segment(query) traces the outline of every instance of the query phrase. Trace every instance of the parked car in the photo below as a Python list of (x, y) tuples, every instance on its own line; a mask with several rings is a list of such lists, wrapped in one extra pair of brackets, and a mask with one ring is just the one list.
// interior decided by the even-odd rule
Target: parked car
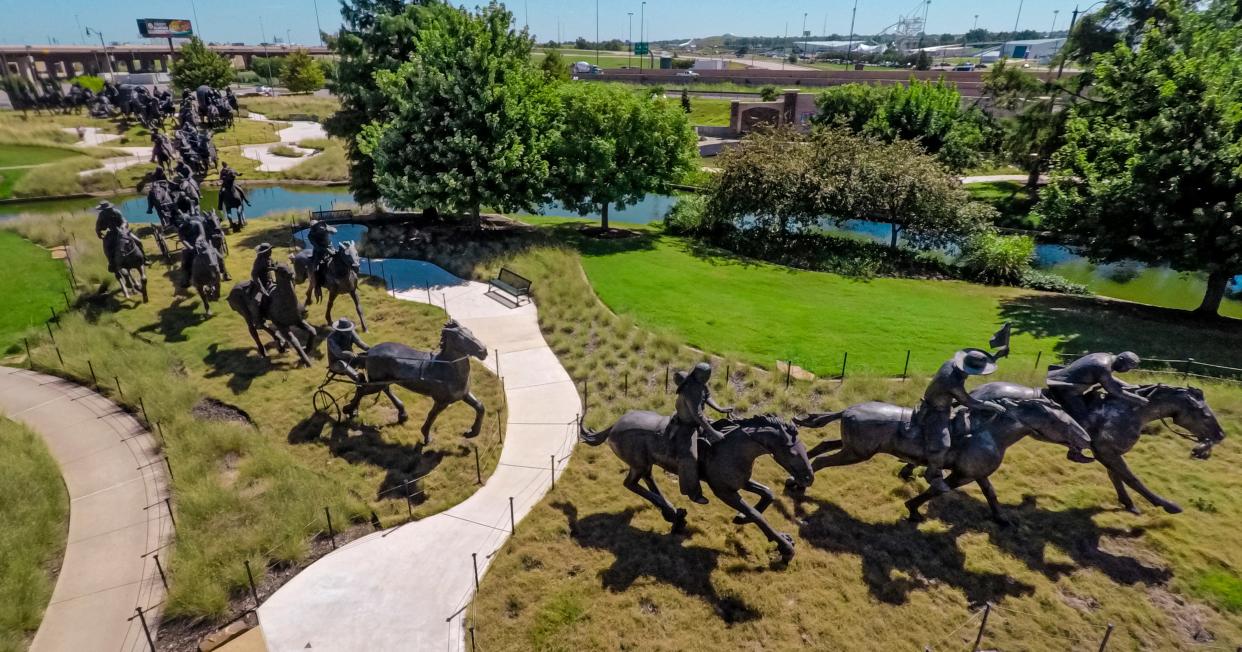
[(676, 73), (676, 76), (681, 77), (700, 77), (699, 73), (692, 70), (685, 70), (680, 72)]
[(953, 71), (962, 72), (969, 72), (974, 71), (975, 65), (970, 63), (964, 63), (966, 64), (961, 64), (953, 68)]

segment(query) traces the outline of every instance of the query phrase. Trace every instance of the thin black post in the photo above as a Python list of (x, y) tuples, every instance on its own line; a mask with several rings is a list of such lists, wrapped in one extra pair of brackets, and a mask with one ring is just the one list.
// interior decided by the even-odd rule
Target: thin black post
[(155, 652), (156, 648), (152, 636), (145, 618), (143, 609), (140, 606), (136, 608), (137, 615), (141, 623), (147, 640), (150, 647), (151, 652)]
[(54, 344), (54, 350), (56, 353), (59, 361), (62, 368), (65, 366), (64, 362), (63, 357), (59, 349), (58, 345)]
[(472, 622), (469, 628), (470, 635), (471, 647), (472, 652), (477, 652), (477, 648), (475, 640), (475, 627)]
[(98, 389), (98, 383), (96, 373), (93, 367), (92, 361), (88, 359), (88, 367), (91, 375), (92, 381), (92, 386)]
[(785, 379), (785, 387), (787, 390), (790, 384), (792, 365), (793, 367), (792, 359), (787, 362), (786, 374)]
[(154, 554), (154, 560), (163, 585), (166, 591), (168, 588), (168, 584), (165, 573), (160, 562), (158, 554)]
[(50, 338), (52, 339), (53, 343), (55, 343), (55, 338), (51, 326), (51, 322), (49, 321), (44, 323), (46, 327)]
[(494, 349), (494, 353), (496, 360), (496, 372), (497, 376), (502, 375), (501, 370), (501, 364), (500, 353), (498, 349)]
[(62, 290), (62, 295), (65, 299), (66, 311), (71, 310), (72, 305), (69, 299), (67, 291)]
[(169, 478), (170, 480), (174, 479), (173, 472), (170, 459), (166, 454), (165, 456), (166, 466), (168, 470), (169, 474)]
[(848, 358), (848, 352), (844, 352), (843, 359), (841, 371), (841, 381), (843, 382), (846, 377), (846, 373)]
[(118, 391), (119, 397), (124, 401), (124, 396), (122, 386), (118, 376), (114, 376), (114, 380), (115, 380)]
[(1194, 358), (1187, 358), (1185, 368), (1183, 372), (1183, 382), (1185, 382), (1189, 375), (1191, 367), (1194, 363)]
[(409, 518), (412, 519), (412, 497), (410, 493), (409, 486), (409, 479), (404, 482), (405, 493), (407, 500), (407, 513)]
[(164, 501), (166, 505), (168, 512), (170, 520), (175, 530), (176, 526), (175, 519), (171, 505), (170, 498), (165, 498)]
[(908, 377), (908, 373), (909, 365), (911, 357), (911, 352), (908, 348), (903, 369), (902, 378), (904, 382)]
[(432, 306), (432, 298), (430, 290), (430, 284), (428, 283), (425, 287), (426, 292), (427, 296), (427, 304)]
[(142, 397), (139, 397), (139, 401), (140, 409), (142, 413), (144, 421), (149, 425), (150, 421), (146, 410), (144, 401)]
[(324, 508), (331, 544), (333, 549), (336, 549), (335, 538), (335, 534), (332, 521), (329, 507), (325, 506)]
[(724, 378), (724, 386), (727, 390), (727, 388), (731, 380), (731, 365), (727, 363)]
[(670, 369), (668, 365), (666, 365), (666, 371), (664, 383), (664, 389), (666, 393), (669, 388), (669, 379)]
[(482, 484), (481, 475), (481, 465), (479, 455), (478, 446), (473, 447), (474, 452), (474, 456), (476, 464), (476, 483), (480, 485)]
[(623, 376), (623, 396), (628, 397), (628, 371), (626, 371)]
[(990, 613), (991, 604), (986, 602), (983, 616), (977, 637), (972, 648), (972, 652), (978, 652), (985, 630)]
[(509, 501), (511, 521), (511, 534), (514, 535), (516, 534), (515, 522), (514, 499), (513, 497), (509, 497)]
[(583, 398), (584, 410), (589, 408), (589, 385), (587, 380), (583, 380)]
[(555, 486), (555, 454), (551, 455), (550, 456), (551, 484), (551, 486), (554, 490)]
[(58, 316), (54, 306), (49, 306), (51, 314), (51, 319), (50, 321), (54, 322), (58, 322)]
[(503, 447), (504, 439), (504, 433), (501, 428), (500, 417), (500, 412), (495, 413), (496, 419), (496, 432), (499, 439)]
[(1114, 625), (1111, 623), (1109, 623), (1104, 636), (1098, 649), (1098, 652), (1105, 652), (1106, 647), (1110, 639), (1114, 629)]
[(27, 338), (23, 338), (23, 340), (27, 354), (29, 368), (33, 369), (33, 359), (32, 355), (30, 351), (29, 343)]
[(254, 601), (255, 609), (259, 608), (259, 600), (255, 583), (253, 577), (249, 560), (247, 558), (244, 563), (248, 578), (249, 585), (252, 595)]
[(476, 592), (477, 593), (479, 589), (479, 582), (477, 560), (477, 553), (471, 553), (472, 559), (473, 568), (474, 576), (474, 584)]
[(1035, 370), (1037, 371), (1039, 369), (1042, 356), (1042, 351), (1038, 351), (1037, 353), (1037, 357), (1035, 362), (1034, 369)]
[(160, 422), (156, 422), (156, 427), (160, 437), (161, 443), (166, 446), (166, 437), (163, 432), (162, 428), (162, 424)]

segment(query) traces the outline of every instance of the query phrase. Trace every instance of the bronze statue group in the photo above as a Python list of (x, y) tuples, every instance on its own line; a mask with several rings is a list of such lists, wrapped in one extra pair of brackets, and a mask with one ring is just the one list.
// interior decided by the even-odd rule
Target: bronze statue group
[[(1095, 353), (1049, 369), (1045, 388), (1033, 388), (1005, 382), (986, 383), (969, 392), (965, 384), (970, 377), (991, 375), (1009, 352), (1009, 324), (991, 339), (992, 351), (966, 347), (947, 360), (932, 377), (919, 404), (913, 409), (881, 402), (866, 402), (839, 411), (808, 414), (786, 421), (770, 415), (736, 419), (733, 409), (717, 405), (710, 391), (711, 366), (703, 362), (688, 373), (677, 373), (674, 415), (631, 410), (599, 433), (580, 425), (580, 440), (593, 447), (606, 443), (629, 468), (624, 485), (656, 506), (675, 531), (684, 528), (687, 512), (674, 506), (661, 492), (651, 472), (656, 465), (678, 475), (681, 493), (693, 503), (707, 504), (701, 486), (704, 481), (715, 496), (737, 512), (734, 523), (755, 523), (786, 559), (794, 555), (794, 538), (772, 528), (761, 515), (775, 498), (772, 490), (749, 477), (756, 458), (769, 453), (790, 475), (785, 488), (795, 495), (805, 491), (821, 469), (860, 463), (884, 452), (906, 463), (900, 475), (909, 480), (917, 467), (923, 466), (928, 488), (905, 503), (911, 521), (921, 521), (920, 507), (932, 499), (972, 482), (980, 486), (995, 521), (1007, 524), (990, 477), (1002, 464), (1007, 449), (1025, 437), (1066, 447), (1070, 462), (1103, 465), (1124, 508), (1137, 514), (1129, 489), (1172, 514), (1181, 508), (1151, 491), (1135, 476), (1122, 457), (1136, 445), (1144, 425), (1156, 420), (1170, 420), (1197, 444), (1193, 456), (1205, 459), (1225, 434), (1199, 388), (1159, 385), (1129, 386), (1116, 377), (1139, 366), (1135, 353)], [(840, 421), (841, 438), (822, 442), (808, 450), (799, 437), (799, 428), (819, 428)], [(741, 498), (742, 489), (760, 498), (753, 506)], [(711, 421), (704, 412), (710, 407), (727, 418)]]

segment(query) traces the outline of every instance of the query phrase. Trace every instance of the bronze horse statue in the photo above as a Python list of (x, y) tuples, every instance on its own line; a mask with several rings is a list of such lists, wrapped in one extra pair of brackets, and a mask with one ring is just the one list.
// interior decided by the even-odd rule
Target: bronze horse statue
[[(146, 257), (140, 240), (129, 229), (127, 223), (119, 227), (116, 252), (114, 258), (115, 275), (126, 299), (130, 297), (132, 293), (140, 293), (145, 304), (148, 300), (146, 265)], [(138, 272), (135, 279), (134, 270)]]
[[(234, 232), (238, 232), (246, 226), (245, 207), (250, 203), (244, 191), (234, 182), (220, 188), (218, 202), (218, 208), (222, 209), (226, 218), (231, 226)], [(236, 211), (236, 219), (233, 218)]]
[[(736, 421), (720, 420), (713, 427), (725, 433), (725, 439), (710, 446), (704, 446), (700, 455), (701, 476), (719, 499), (738, 512), (734, 519), (735, 524), (753, 523), (762, 530), (768, 540), (776, 544), (783, 558), (787, 560), (794, 555), (794, 542), (791, 536), (777, 531), (767, 523), (761, 514), (775, 500), (772, 490), (750, 478), (756, 458), (769, 454), (804, 487), (814, 482), (814, 475), (805, 445), (799, 440), (797, 426), (768, 415), (751, 417)], [(672, 473), (677, 473), (678, 460), (667, 432), (670, 417), (647, 411), (629, 411), (606, 430), (595, 432), (580, 424), (579, 440), (591, 446), (598, 446), (606, 442), (617, 456), (630, 467), (623, 485), (656, 506), (675, 532), (685, 527), (686, 509), (675, 508), (663, 495), (653, 479), (652, 468), (658, 466)], [(738, 493), (743, 489), (758, 496), (760, 501), (754, 506), (747, 504)]]
[(313, 298), (316, 303), (322, 299), (322, 291), (325, 287), (329, 293), (326, 308), (326, 319), (328, 324), (333, 322), (331, 310), (338, 295), (347, 294), (352, 298), (363, 333), (368, 330), (357, 292), (359, 280), (360, 258), (354, 243), (348, 241), (339, 245), (327, 261), (323, 273), (323, 284), (321, 288), (315, 273), (310, 269), (312, 254), (312, 250), (306, 249), (290, 256), (295, 272), (295, 282), (299, 284), (309, 281), (305, 301), (309, 305)]
[[(1158, 420), (1171, 419), (1173, 423), (1193, 434), (1184, 436), (1198, 442), (1193, 452), (1194, 457), (1204, 459), (1210, 457), (1212, 447), (1224, 439), (1225, 433), (1199, 388), (1154, 384), (1137, 387), (1134, 392), (1148, 400), (1147, 405), (1139, 405), (1099, 392), (1087, 396), (1088, 413), (1081, 424), (1091, 436), (1091, 449), (1097, 461), (1105, 467), (1123, 507), (1134, 514), (1139, 512), (1125, 487), (1130, 487), (1150, 502), (1170, 513), (1180, 513), (1183, 508), (1147, 488), (1126, 464), (1124, 457), (1138, 442), (1145, 424)], [(1043, 396), (1043, 390), (1010, 383), (997, 382), (981, 385), (971, 394), (981, 400), (1015, 399), (1022, 400)]]
[(227, 302), (246, 322), (248, 330), (257, 345), (260, 357), (267, 358), (266, 350), (257, 332), (261, 329), (272, 335), (282, 353), (291, 343), (304, 367), (311, 367), (311, 362), (301, 342), (292, 329), (296, 327), (305, 330), (312, 341), (317, 333), (316, 329), (307, 322), (305, 305), (299, 302), (293, 280), (293, 273), (287, 265), (279, 264), (275, 266), (275, 283), (270, 295), (261, 302), (255, 300), (256, 291), (251, 280), (242, 281), (234, 286), (229, 293)]
[(222, 267), (220, 260), (220, 255), (206, 238), (200, 238), (194, 244), (194, 254), (190, 271), (190, 284), (194, 286), (199, 296), (208, 317), (213, 315), (210, 303), (219, 300), (221, 293)]
[(404, 406), (389, 389), (395, 384), (415, 393), (430, 397), (434, 403), (421, 428), (425, 443), (430, 443), (431, 428), (439, 414), (450, 405), (463, 400), (476, 411), (476, 417), (471, 428), (464, 436), (471, 439), (479, 434), (485, 412), (482, 402), (469, 391), (470, 358), (485, 360), (489, 351), (468, 329), (451, 320), (442, 330), (439, 350), (435, 352), (420, 351), (399, 343), (381, 343), (371, 348), (365, 355), (366, 382), (359, 385), (353, 398), (344, 411), (347, 416), (355, 416), (362, 398), (384, 391), (398, 411), (398, 423), (409, 419)]
[[(952, 442), (945, 467), (951, 474), (945, 479), (950, 487), (957, 488), (973, 481), (979, 486), (987, 500), (993, 519), (1002, 525), (1010, 522), (1002, 515), (990, 476), (1001, 466), (1007, 449), (1028, 435), (1037, 433), (1046, 442), (1067, 443), (1073, 438), (1084, 441), (1088, 433), (1058, 405), (1046, 398), (1037, 396), (1018, 399), (999, 398), (998, 402), (1008, 410), (1003, 414), (981, 414), (962, 409), (955, 413), (952, 428)], [(809, 452), (814, 470), (856, 464), (870, 459), (880, 453), (886, 453), (912, 464), (924, 465), (926, 457), (922, 438), (911, 435), (909, 427), (912, 411), (908, 408), (881, 402), (866, 402), (849, 407), (842, 411), (806, 415), (793, 420), (798, 426), (818, 428), (841, 420), (841, 439), (821, 442)], [(905, 502), (911, 522), (924, 520), (918, 508), (939, 494), (930, 489)], [(795, 478), (787, 481), (787, 488), (797, 491), (801, 482)]]
[(166, 227), (170, 225), (173, 219), (174, 197), (167, 181), (157, 181), (148, 185), (147, 197), (148, 205), (147, 214), (156, 213), (162, 225)]

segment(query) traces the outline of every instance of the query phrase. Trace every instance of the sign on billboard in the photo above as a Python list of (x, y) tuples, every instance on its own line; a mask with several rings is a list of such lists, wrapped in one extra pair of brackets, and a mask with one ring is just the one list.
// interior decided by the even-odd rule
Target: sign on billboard
[(644, 55), (649, 53), (649, 42), (634, 42), (634, 55)]
[(144, 38), (190, 38), (193, 34), (191, 20), (177, 19), (149, 19), (137, 19), (140, 36)]

